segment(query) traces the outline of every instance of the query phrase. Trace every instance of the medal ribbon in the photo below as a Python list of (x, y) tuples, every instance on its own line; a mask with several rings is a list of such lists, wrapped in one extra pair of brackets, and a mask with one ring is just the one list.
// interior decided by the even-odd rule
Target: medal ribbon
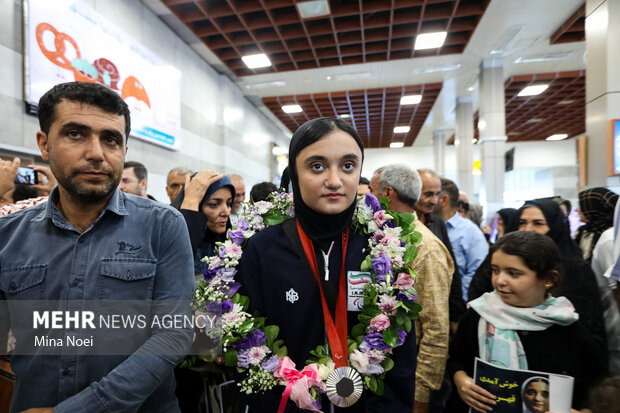
[(339, 286), (335, 312), (336, 324), (334, 322), (326, 302), (325, 296), (319, 274), (314, 247), (312, 242), (304, 232), (298, 220), (297, 227), (301, 242), (307, 259), (319, 288), (321, 296), (325, 325), (333, 361), (336, 368), (348, 366), (348, 340), (347, 317), (346, 294), (346, 279), (344, 270), (349, 234), (348, 226), (342, 234), (342, 255)]

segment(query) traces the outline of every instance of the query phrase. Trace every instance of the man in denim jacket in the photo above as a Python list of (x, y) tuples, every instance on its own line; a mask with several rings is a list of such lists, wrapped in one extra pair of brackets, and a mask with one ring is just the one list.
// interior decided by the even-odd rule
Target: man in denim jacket
[[(5, 343), (8, 330), (12, 329), (16, 342), (11, 364), (17, 378), (10, 412), (173, 412), (179, 410), (175, 395), (174, 367), (188, 350), (192, 339), (191, 325), (175, 326), (159, 323), (151, 324), (151, 319), (188, 314), (193, 284), (193, 262), (188, 234), (182, 216), (170, 207), (142, 198), (122, 193), (117, 187), (122, 174), (130, 127), (129, 108), (116, 92), (96, 83), (74, 82), (55, 86), (40, 99), (38, 113), (41, 130), (37, 134), (37, 142), (44, 160), (48, 160), (59, 185), (51, 193), (48, 201), (0, 219), (0, 343)], [(56, 323), (51, 317), (51, 340), (32, 345), (33, 328), (37, 326), (37, 315), (22, 303), (56, 303), (56, 309), (103, 309), (107, 300), (125, 300), (117, 305), (118, 311), (137, 305), (146, 308), (141, 330), (117, 329), (103, 335), (90, 324), (67, 318)], [(79, 338), (86, 346), (69, 346), (69, 341)], [(121, 344), (136, 343), (130, 352), (125, 352)], [(44, 316), (39, 312), (39, 324), (43, 324)]]

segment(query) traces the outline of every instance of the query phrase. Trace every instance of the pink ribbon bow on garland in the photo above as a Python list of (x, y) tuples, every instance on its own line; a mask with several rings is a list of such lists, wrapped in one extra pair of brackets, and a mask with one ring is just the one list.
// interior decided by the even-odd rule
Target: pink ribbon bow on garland
[(310, 394), (309, 389), (315, 386), (320, 393), (325, 393), (325, 386), (319, 374), (318, 368), (315, 363), (308, 365), (300, 372), (295, 369), (295, 363), (287, 356), (280, 359), (279, 365), (277, 369), (274, 373), (275, 377), (281, 379), (286, 385), (277, 413), (283, 413), (289, 398), (294, 401), (299, 408), (315, 412), (321, 412), (315, 405), (316, 399)]

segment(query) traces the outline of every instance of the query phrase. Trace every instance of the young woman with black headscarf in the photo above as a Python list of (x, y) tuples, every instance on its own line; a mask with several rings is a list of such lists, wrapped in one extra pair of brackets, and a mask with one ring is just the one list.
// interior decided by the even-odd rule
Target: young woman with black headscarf
[[(306, 235), (312, 243), (328, 310), (338, 320), (346, 319), (348, 331), (356, 324), (358, 312), (347, 311), (345, 317), (339, 318), (342, 313), (335, 314), (338, 300), (345, 299), (342, 279), (359, 271), (364, 256), (363, 249), (368, 246), (368, 238), (348, 230), (355, 210), (357, 189), (363, 158), (363, 145), (356, 131), (347, 123), (339, 119), (319, 118), (305, 123), (294, 133), (289, 150), (289, 173), (294, 195), (295, 219), (276, 226), (269, 227), (250, 238), (244, 250), (237, 278), (243, 286), (241, 292), (250, 297), (250, 309), (267, 318), (267, 323), (280, 326), (280, 335), (288, 349), (288, 355), (300, 371), (316, 346), (326, 344), (328, 340), (319, 285), (310, 271), (308, 263), (299, 252), (299, 238)], [(402, 346), (395, 349), (393, 354), (394, 368), (388, 372), (384, 380), (385, 389), (382, 397), (378, 397), (365, 390), (358, 402), (345, 410), (349, 412), (411, 412), (413, 408), (414, 380), (416, 358), (415, 335), (412, 330)], [(283, 395), (278, 391), (272, 391), (256, 399), (249, 399), (250, 412), (275, 412)], [(289, 400), (286, 412), (299, 411)], [(328, 399), (322, 399), (323, 411), (330, 410)], [(348, 232), (347, 244), (343, 241)], [(340, 266), (344, 258), (344, 269)]]
[(578, 194), (579, 202), (579, 211), (582, 221), (586, 223), (578, 229), (575, 240), (583, 252), (583, 256), (587, 263), (591, 263), (592, 259), (592, 253), (602, 233), (609, 228), (613, 226), (614, 212), (619, 196), (614, 192), (602, 187), (597, 187), (582, 191)]

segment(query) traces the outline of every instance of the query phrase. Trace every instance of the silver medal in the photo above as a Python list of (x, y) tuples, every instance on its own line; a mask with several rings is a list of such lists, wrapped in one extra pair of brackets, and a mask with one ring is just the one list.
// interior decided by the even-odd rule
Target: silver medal
[(354, 369), (350, 367), (341, 367), (334, 370), (327, 379), (326, 384), (326, 393), (331, 403), (338, 407), (349, 407), (357, 402), (362, 395), (363, 387), (362, 379), (359, 373)]

